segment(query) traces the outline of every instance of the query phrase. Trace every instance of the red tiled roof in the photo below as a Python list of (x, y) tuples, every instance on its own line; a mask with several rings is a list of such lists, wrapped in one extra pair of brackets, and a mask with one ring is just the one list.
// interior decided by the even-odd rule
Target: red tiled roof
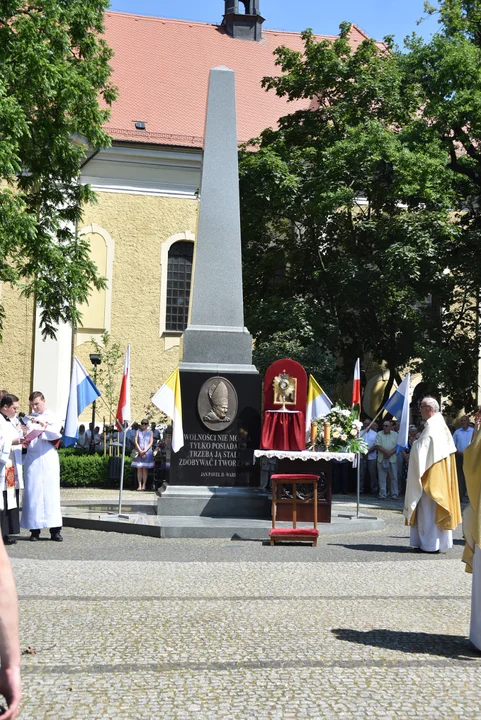
[[(115, 140), (202, 148), (204, 129), (209, 71), (213, 67), (224, 65), (236, 71), (237, 129), (239, 143), (258, 135), (265, 127), (275, 127), (280, 117), (307, 105), (306, 101), (288, 102), (271, 91), (267, 92), (260, 85), (262, 77), (279, 74), (279, 68), (275, 66), (273, 52), (280, 44), (302, 52), (303, 44), (300, 34), (281, 31), (264, 30), (261, 42), (235, 39), (227, 35), (223, 27), (216, 25), (111, 12), (105, 15), (106, 40), (116, 53), (111, 62), (113, 69), (113, 81), (119, 89), (119, 98), (113, 105), (110, 120), (106, 128)], [(356, 47), (367, 36), (353, 25), (351, 44)], [(145, 122), (147, 130), (136, 130), (135, 121)], [(319, 40), (328, 38), (333, 36), (316, 36)]]

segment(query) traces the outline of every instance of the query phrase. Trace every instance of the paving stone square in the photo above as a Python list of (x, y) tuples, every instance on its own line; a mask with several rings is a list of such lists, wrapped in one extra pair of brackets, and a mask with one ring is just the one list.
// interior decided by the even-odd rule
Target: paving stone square
[(321, 536), (317, 548), (292, 544), (272, 547), (262, 542), (155, 538), (64, 528), (65, 543), (29, 542), (26, 533), (10, 551), (20, 598), (22, 648), (34, 648), (36, 653), (23, 655), (23, 720), (132, 718), (182, 720), (277, 720), (307, 718), (421, 718), (472, 719), (481, 716), (481, 655), (468, 644), (471, 580), (461, 563), (462, 539), (458, 529), (453, 550), (431, 556), (410, 551), (400, 507), (382, 505), (374, 509), (385, 521), (385, 529), (375, 533)]

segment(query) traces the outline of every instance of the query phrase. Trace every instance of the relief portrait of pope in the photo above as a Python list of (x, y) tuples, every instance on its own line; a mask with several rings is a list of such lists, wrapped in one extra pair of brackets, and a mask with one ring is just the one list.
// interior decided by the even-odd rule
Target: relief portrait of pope
[(228, 415), (229, 410), (228, 389), (225, 383), (221, 380), (218, 384), (212, 384), (208, 390), (208, 395), (211, 406), (211, 410), (203, 416), (203, 420), (213, 423), (220, 422), (224, 423), (230, 421), (230, 417)]

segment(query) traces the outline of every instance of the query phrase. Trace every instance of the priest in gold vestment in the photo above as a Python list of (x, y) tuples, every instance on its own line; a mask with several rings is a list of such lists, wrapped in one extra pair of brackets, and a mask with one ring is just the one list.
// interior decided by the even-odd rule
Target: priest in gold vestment
[(439, 410), (439, 405), (434, 398), (427, 397), (422, 400), (420, 407), (421, 415), (426, 424), (418, 440), (414, 442), (410, 453), (404, 507), (405, 523), (411, 527), (410, 540), (411, 545), (425, 552), (434, 552), (451, 548), (453, 544), (452, 532), (461, 521), (461, 515), (455, 458), (456, 448), (449, 430)]
[(481, 430), (479, 426), (480, 417), (479, 412), (476, 417), (476, 427), (471, 443), (463, 453), (463, 466), (466, 482), (466, 488), (469, 499), (469, 503), (463, 513), (463, 533), (466, 543), (462, 559), (466, 564), (466, 572), (472, 573), (472, 590), (470, 632), (469, 639), (477, 649), (481, 650)]

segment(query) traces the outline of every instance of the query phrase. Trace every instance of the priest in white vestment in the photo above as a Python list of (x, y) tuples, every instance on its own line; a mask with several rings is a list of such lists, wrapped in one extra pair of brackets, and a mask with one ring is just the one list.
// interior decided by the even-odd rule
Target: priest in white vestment
[(481, 651), (481, 431), (478, 418), (477, 426), (470, 445), (465, 449), (463, 456), (463, 466), (469, 503), (463, 513), (463, 533), (466, 543), (462, 559), (466, 564), (465, 571), (473, 574), (472, 583), (471, 614), (469, 639), (477, 649)]
[(28, 444), (27, 452), (24, 458), (24, 482), (25, 486), (22, 507), (21, 527), (31, 531), (30, 540), (34, 541), (39, 539), (41, 528), (49, 528), (52, 541), (62, 542), (63, 538), (61, 534), (62, 518), (60, 502), (60, 468), (58, 454), (55, 444), (61, 437), (61, 425), (53, 412), (47, 409), (44, 395), (37, 391), (30, 395), (29, 400), (32, 411), (27, 427), (28, 431), (40, 429), (42, 433)]
[(426, 424), (418, 440), (413, 443), (410, 454), (404, 508), (405, 523), (411, 527), (410, 538), (410, 545), (426, 552), (434, 552), (451, 548), (453, 544), (452, 532), (461, 521), (461, 515), (455, 458), (456, 450), (451, 434), (439, 410), (439, 405), (434, 398), (427, 397), (422, 400), (420, 407), (421, 415)]

